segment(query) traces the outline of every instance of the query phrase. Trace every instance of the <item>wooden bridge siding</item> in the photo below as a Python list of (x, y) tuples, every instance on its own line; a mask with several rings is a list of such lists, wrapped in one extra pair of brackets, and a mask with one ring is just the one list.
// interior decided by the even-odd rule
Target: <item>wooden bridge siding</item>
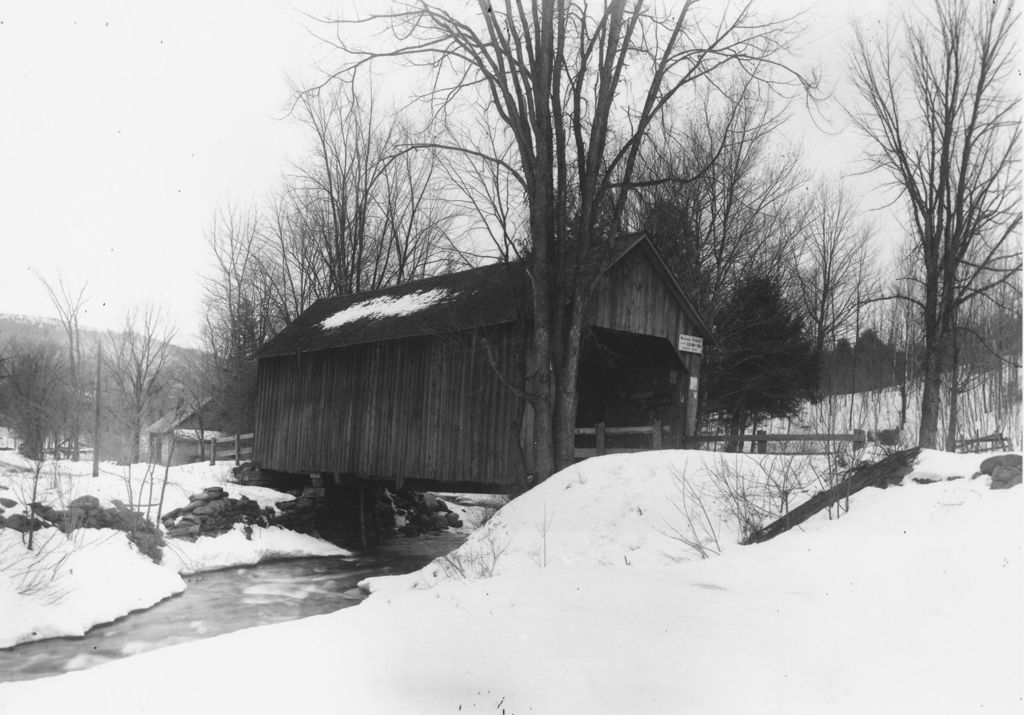
[[(637, 250), (623, 258), (605, 277), (606, 285), (599, 287), (592, 306), (589, 323), (594, 326), (667, 338), (673, 348), (677, 348), (679, 334), (699, 335), (699, 331), (687, 317), (686, 312), (665, 280), (661, 272), (644, 252)], [(687, 377), (701, 377), (701, 355), (679, 351), (679, 355), (689, 374)], [(694, 434), (697, 406), (685, 384), (686, 396), (687, 434)]]
[[(256, 418), (256, 463), (265, 468), (294, 473), (326, 472), (448, 481), (486, 482), (503, 487), (518, 480), (526, 472), (516, 442), (519, 436), (514, 424), (518, 406), (516, 396), (498, 379), (478, 339), (467, 333), (465, 337), (435, 336), (390, 341), (335, 350), (260, 360), (258, 369), (259, 395)], [(517, 346), (508, 330), (490, 338), (495, 361), (512, 375)]]

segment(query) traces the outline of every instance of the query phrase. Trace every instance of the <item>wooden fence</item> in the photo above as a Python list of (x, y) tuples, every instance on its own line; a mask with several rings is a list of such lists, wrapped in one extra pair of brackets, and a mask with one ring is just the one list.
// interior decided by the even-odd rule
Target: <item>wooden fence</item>
[(850, 442), (855, 450), (863, 449), (868, 441), (866, 432), (862, 429), (857, 429), (850, 433), (820, 433), (798, 434), (769, 434), (763, 431), (759, 431), (749, 435), (696, 435), (692, 440), (697, 443), (719, 442), (734, 443), (752, 443), (752, 452), (761, 453), (768, 453), (768, 442), (821, 442), (826, 444)]
[(252, 459), (254, 433), (238, 435), (217, 438), (209, 438), (210, 465), (215, 465), (218, 459), (228, 459), (233, 458), (236, 466), (245, 458)]
[(955, 447), (956, 451), (962, 453), (975, 453), (993, 450), (1008, 450), (1012, 449), (1012, 444), (1000, 431), (987, 436), (974, 438), (956, 440)]
[[(608, 427), (603, 423), (598, 423), (593, 427), (577, 427), (574, 432), (578, 436), (586, 436), (593, 435), (595, 439), (595, 447), (574, 448), (574, 458), (581, 459), (607, 454), (626, 453), (662, 449), (664, 436), (670, 433), (670, 427), (655, 419), (650, 426)], [(607, 447), (607, 438), (622, 436), (650, 436), (650, 446), (612, 447)]]

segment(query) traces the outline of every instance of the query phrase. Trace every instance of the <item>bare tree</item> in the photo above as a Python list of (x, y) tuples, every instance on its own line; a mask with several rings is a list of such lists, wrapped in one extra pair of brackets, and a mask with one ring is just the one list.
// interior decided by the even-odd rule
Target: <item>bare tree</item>
[[(796, 148), (772, 146), (772, 134), (786, 118), (785, 107), (776, 110), (768, 92), (762, 92), (747, 78), (721, 97), (707, 91), (700, 93), (699, 107), (681, 128), (662, 120), (640, 176), (653, 178), (653, 184), (636, 191), (636, 225), (659, 246), (673, 270), (691, 286), (699, 308), (717, 324), (716, 314), (737, 281), (746, 275), (757, 274), (787, 279), (792, 272), (792, 258), (806, 222), (805, 209), (795, 197), (807, 178), (800, 167), (800, 153)], [(676, 177), (676, 182), (661, 182), (657, 177)]]
[[(822, 354), (844, 328), (849, 328), (851, 319), (859, 317), (858, 311), (863, 301), (871, 297), (871, 287), (865, 284), (869, 277), (872, 251), (870, 226), (857, 223), (857, 208), (842, 184), (821, 183), (813, 200), (801, 246), (798, 270), (798, 295), (804, 311), (810, 320), (817, 352)], [(853, 335), (860, 335), (858, 326)]]
[(72, 461), (78, 461), (80, 454), (81, 413), (84, 408), (82, 384), (82, 357), (79, 324), (79, 317), (87, 299), (87, 283), (83, 283), (77, 292), (59, 276), (56, 286), (41, 276), (37, 276), (43, 284), (58, 315), (68, 341), (68, 371), (71, 403), (71, 419), (69, 425)]
[(905, 301), (890, 301), (883, 316), (882, 324), (885, 331), (886, 341), (893, 349), (890, 355), (889, 367), (892, 373), (893, 381), (900, 395), (900, 407), (898, 428), (901, 432), (906, 425), (911, 391), (915, 374), (915, 367), (918, 361), (919, 327), (913, 316), (913, 306)]
[(117, 418), (125, 430), (129, 464), (139, 461), (143, 421), (153, 408), (155, 400), (166, 387), (165, 372), (170, 357), (171, 343), (175, 333), (160, 312), (150, 305), (140, 309), (129, 310), (124, 317), (121, 331), (109, 334), (105, 367), (115, 390), (118, 403), (116, 410)]
[(288, 188), (293, 223), (288, 233), (277, 231), (275, 238), (286, 243), (297, 235), (308, 274), (307, 279), (316, 297), (342, 295), (378, 288), (428, 275), (444, 243), (451, 214), (442, 201), (436, 181), (440, 173), (435, 152), (410, 152), (401, 150), (411, 142), (415, 131), (405, 122), (380, 110), (371, 91), (366, 97), (358, 92), (355, 84), (335, 83), (318, 91), (299, 93), (294, 115), (309, 128), (313, 145), (310, 159), (299, 164)]
[(400, 4), (395, 10), (354, 21), (390, 28), (398, 44), (392, 48), (356, 48), (345, 40), (346, 20), (338, 23), (337, 44), (349, 58), (338, 74), (350, 76), (378, 57), (400, 58), (435, 73), (426, 93), (441, 124), (458, 109), (491, 112), (516, 149), (508, 159), (490, 154), (477, 137), (448, 132), (416, 146), (471, 154), (502, 167), (515, 179), (528, 213), (529, 271), (533, 289), (532, 366), (528, 397), (532, 440), (531, 467), (541, 480), (573, 460), (578, 370), (584, 318), (600, 275), (624, 243), (622, 219), (650, 131), (664, 108), (704, 80), (731, 66), (755, 76), (765, 77), (786, 50), (786, 22), (756, 20), (746, 7), (715, 22), (695, 11), (690, 1), (672, 14), (621, 0), (596, 8), (569, 0), (530, 3), (481, 3), (475, 22), (424, 1)]
[[(512, 161), (516, 148), (514, 143), (503, 137), (491, 117), (477, 116), (480, 124), (464, 127), (465, 134), (479, 134), (481, 141), (487, 143), (485, 156), (456, 152), (445, 152), (440, 155), (446, 178), (455, 190), (451, 200), (459, 209), (461, 215), (469, 220), (471, 228), (488, 239), (479, 246), (451, 245), (452, 251), (458, 254), (464, 267), (473, 267), (482, 257), (491, 256), (496, 251), (500, 261), (507, 262), (521, 260), (528, 250), (528, 216), (521, 200), (521, 188), (511, 174), (500, 165)], [(485, 157), (496, 157), (501, 163), (494, 162)]]
[[(639, 188), (635, 193), (630, 223), (648, 236), (659, 247), (677, 276), (691, 288), (697, 307), (711, 322), (721, 349), (709, 347), (702, 368), (704, 386), (729, 382), (728, 372), (739, 367), (726, 354), (725, 345), (734, 344), (738, 322), (726, 310), (737, 283), (752, 276), (770, 277), (788, 293), (793, 292), (794, 256), (798, 252), (808, 214), (799, 192), (807, 178), (800, 164), (800, 150), (772, 143), (772, 134), (787, 118), (787, 106), (777, 108), (770, 91), (745, 76), (730, 81), (722, 94), (706, 89), (698, 94), (697, 108), (676, 127), (674, 113), (663, 115), (640, 173)], [(709, 411), (710, 389), (699, 391), (698, 422), (704, 422)], [(658, 178), (673, 177), (668, 183)]]
[(251, 428), (255, 376), (254, 353), (282, 325), (277, 317), (273, 298), (280, 289), (274, 277), (281, 276), (269, 270), (255, 211), (243, 212), (228, 208), (217, 215), (207, 235), (207, 239), (215, 261), (213, 272), (206, 277), (204, 301), (206, 312), (202, 337), (207, 359), (206, 383), (222, 414), (236, 433)]
[[(996, 418), (989, 429), (999, 431), (1005, 428), (1004, 416), (1013, 409), (999, 409), (1004, 397), (1010, 397), (1009, 403), (1015, 403), (1018, 411), (1020, 399), (1019, 389), (1010, 395), (976, 396), (975, 391), (984, 392), (985, 385), (992, 382), (994, 376), (1002, 377), (1005, 365), (1013, 375), (1020, 369), (1021, 318), (1019, 293), (1008, 286), (1001, 286), (993, 300), (984, 301), (976, 299), (965, 304), (957, 314), (946, 366), (946, 403), (945, 437), (947, 449), (953, 449), (961, 433), (974, 427), (984, 414), (991, 414)], [(990, 432), (986, 429), (973, 435), (979, 437)], [(983, 409), (986, 402), (994, 403)]]
[(912, 11), (901, 18), (902, 38), (889, 26), (875, 33), (858, 26), (851, 62), (853, 81), (864, 103), (849, 113), (855, 125), (870, 140), (869, 162), (889, 175), (906, 204), (919, 273), (910, 276), (919, 288), (901, 296), (918, 306), (923, 330), (923, 387), (919, 444), (924, 447), (937, 447), (943, 360), (949, 351), (959, 309), (972, 299), (992, 295), (994, 288), (1012, 282), (1022, 266), (1016, 236), (1021, 224), (1018, 157), (1020, 138), (1020, 96), (1009, 85), (1018, 57), (1016, 36), (1019, 16), (1011, 2), (972, 3), (967, 0), (935, 0), (928, 11)]
[(39, 461), (44, 460), (46, 445), (52, 439), (57, 444), (68, 423), (69, 405), (73, 398), (71, 393), (68, 366), (56, 343), (15, 339), (6, 346), (4, 364), (6, 375), (0, 382), (0, 411), (22, 440), (21, 450), (27, 457)]

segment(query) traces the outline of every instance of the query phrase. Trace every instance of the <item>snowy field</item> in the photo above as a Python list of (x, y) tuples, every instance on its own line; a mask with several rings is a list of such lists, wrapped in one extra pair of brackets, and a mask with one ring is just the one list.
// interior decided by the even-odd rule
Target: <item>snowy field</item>
[[(246, 539), (239, 524), (233, 531), (216, 537), (203, 536), (194, 541), (168, 540), (160, 566), (138, 552), (123, 532), (110, 529), (77, 529), (69, 538), (53, 527), (36, 531), (33, 551), (25, 549), (25, 536), (11, 528), (0, 529), (0, 647), (56, 636), (80, 636), (90, 628), (154, 604), (185, 589), (181, 575), (253, 563), (275, 558), (350, 555), (347, 551), (325, 541), (277, 527), (253, 527), (251, 540)], [(115, 499), (127, 504), (147, 504), (152, 499), (144, 464), (125, 468), (103, 463), (99, 477), (91, 478), (91, 463), (53, 462), (44, 465), (35, 500), (62, 509), (78, 496), (93, 495), (106, 507)], [(162, 512), (189, 504), (189, 495), (211, 486), (221, 486), (233, 497), (245, 496), (266, 507), (294, 497), (270, 489), (229, 483), (230, 465), (191, 464), (171, 468)], [(19, 513), (31, 500), (33, 475), (32, 463), (10, 452), (0, 453), (0, 496), (18, 503), (5, 514)], [(162, 468), (157, 473), (153, 491), (158, 495), (163, 476)]]
[[(0, 712), (25, 712), (44, 702), (76, 702), (78, 711), (142, 713), (288, 711), (297, 705), (385, 713), (927, 713), (1019, 713), (1024, 703), (1021, 487), (992, 492), (985, 476), (971, 479), (982, 456), (954, 457), (928, 451), (901, 488), (862, 490), (842, 516), (820, 514), (800, 528), (761, 545), (739, 547), (734, 513), (717, 484), (717, 455), (693, 451), (600, 457), (564, 471), (508, 505), (461, 548), (412, 576), (368, 582), (375, 593), (360, 606), (332, 614), (239, 632), (144, 654), (88, 670), (43, 680), (0, 685)], [(699, 512), (719, 540), (718, 554), (696, 548), (686, 521)], [(762, 473), (759, 456), (734, 463), (731, 479)], [(924, 475), (934, 483), (913, 483)]]

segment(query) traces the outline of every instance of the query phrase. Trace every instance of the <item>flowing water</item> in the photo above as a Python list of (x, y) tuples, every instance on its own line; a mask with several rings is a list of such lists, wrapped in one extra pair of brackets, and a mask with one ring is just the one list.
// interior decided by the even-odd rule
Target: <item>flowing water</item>
[(466, 535), (446, 534), (397, 541), (370, 553), (349, 557), (291, 559), (186, 576), (187, 590), (151, 608), (128, 615), (112, 623), (96, 627), (80, 638), (58, 638), (28, 643), (0, 651), (0, 682), (32, 679), (90, 667), (133, 654), (243, 629), (332, 612), (358, 604), (366, 595), (356, 587), (357, 582), (370, 576), (413, 572), (434, 558), (459, 546)]

